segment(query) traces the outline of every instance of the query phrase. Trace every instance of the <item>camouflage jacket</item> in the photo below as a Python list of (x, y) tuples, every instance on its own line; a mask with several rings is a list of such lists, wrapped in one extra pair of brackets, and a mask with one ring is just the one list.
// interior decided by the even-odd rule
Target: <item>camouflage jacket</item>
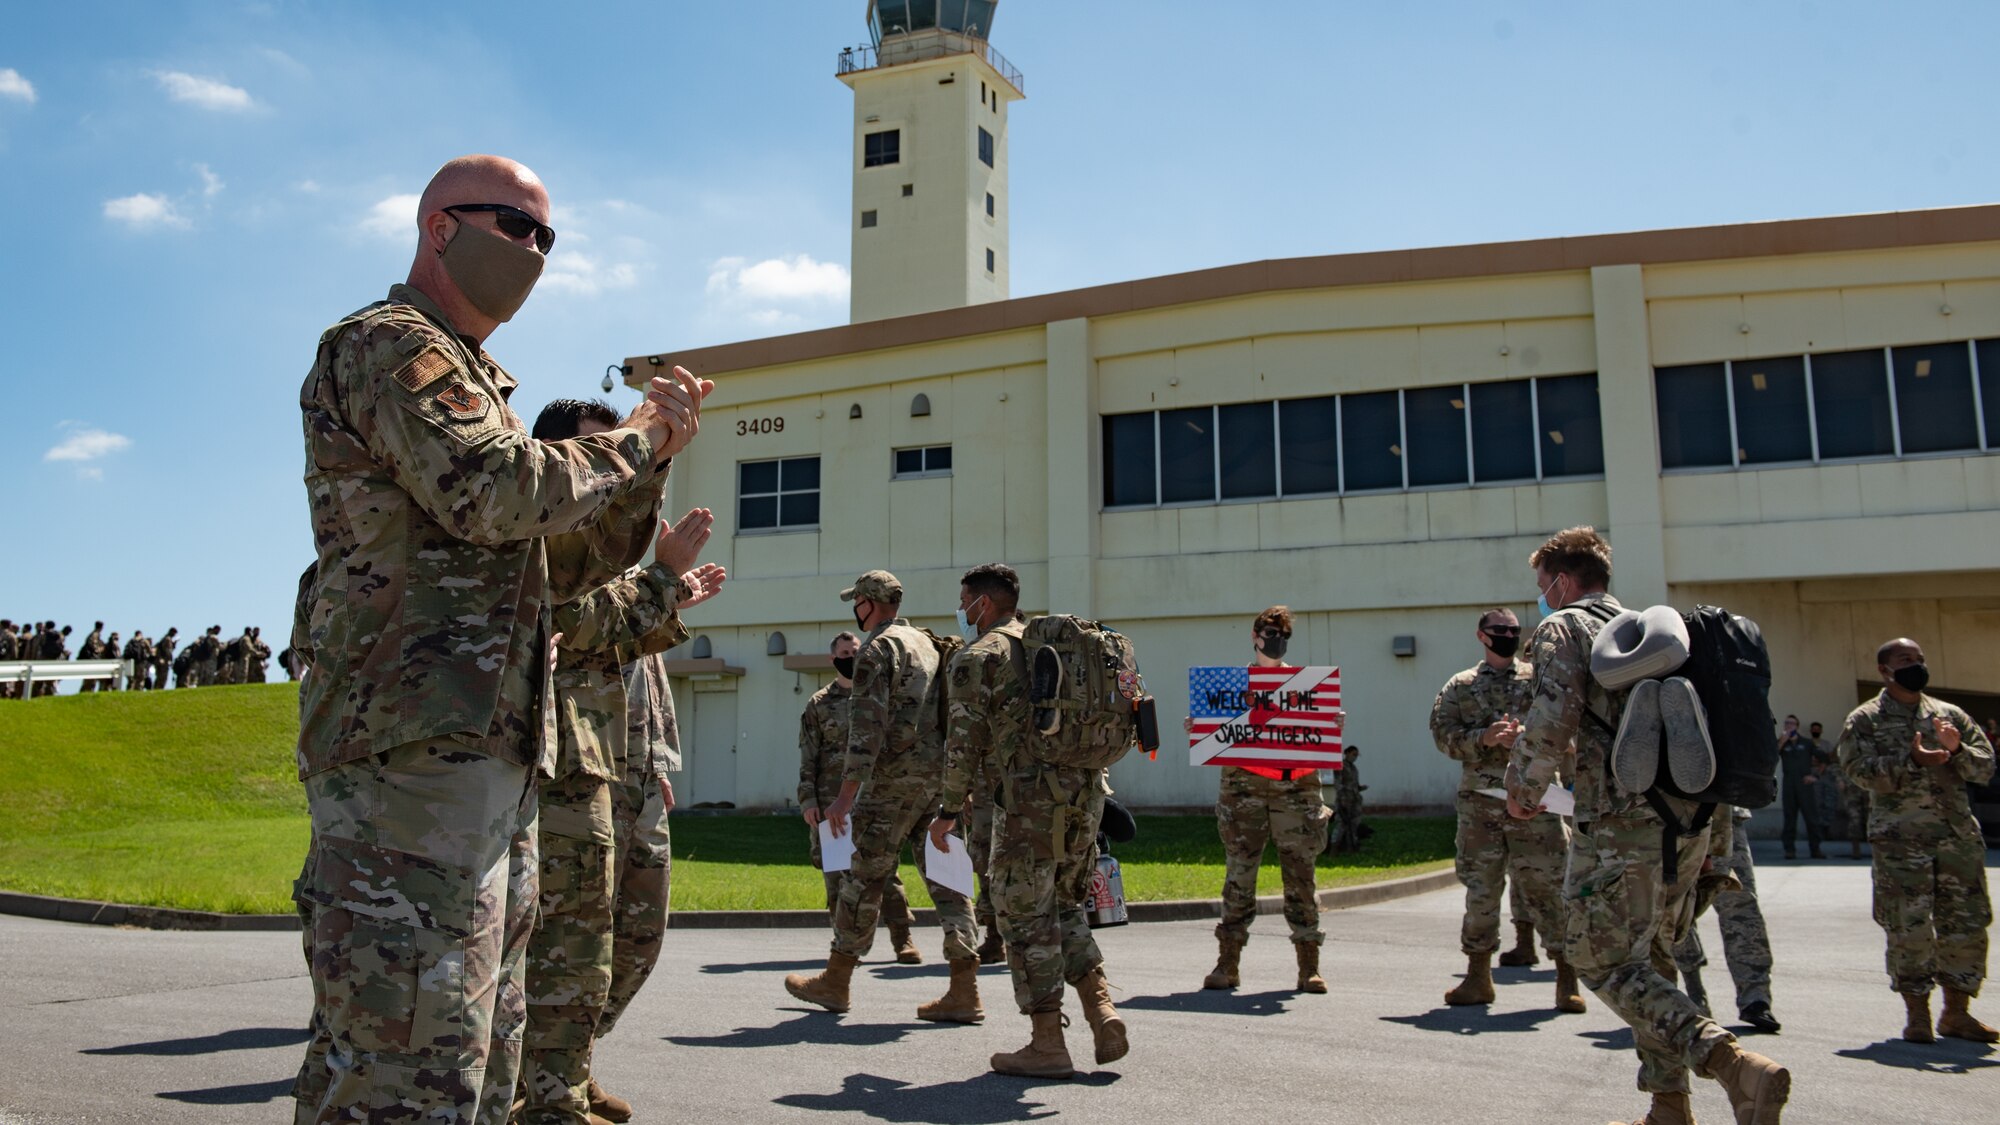
[(1031, 717), (1015, 649), (1023, 644), (1025, 621), (1015, 620), (994, 626), (952, 657), (946, 676), (948, 695), (948, 724), (946, 732), (946, 766), (941, 797), (942, 808), (951, 814), (959, 811), (975, 787), (991, 788), (996, 778), (1018, 783), (1040, 773), (1040, 763), (1024, 747)]
[(152, 663), (154, 653), (152, 644), (141, 636), (136, 636), (125, 644), (121, 659), (133, 661), (137, 666)]
[(1507, 716), (1522, 720), (1528, 713), (1533, 687), (1533, 667), (1517, 659), (1503, 672), (1482, 659), (1478, 664), (1453, 676), (1441, 689), (1431, 711), (1430, 729), (1438, 750), (1462, 764), (1458, 795), (1467, 796), (1477, 790), (1503, 788), (1510, 752), (1506, 746), (1482, 746), (1480, 736), (1493, 723)]
[[(307, 490), (319, 562), (309, 621), (314, 670), (302, 690), (298, 766), (302, 777), (412, 741), (451, 737), (474, 749), (549, 771), (556, 742), (548, 652), (552, 606), (615, 578), (643, 555), (654, 530), (664, 473), (645, 434), (628, 428), (559, 442), (534, 442), (506, 401), (517, 382), (416, 290), (399, 284), (385, 300), (358, 311), (326, 330), (301, 391)], [(550, 562), (543, 537), (580, 532), (586, 549), (559, 564)]]
[(841, 786), (844, 755), (850, 728), (851, 690), (835, 682), (819, 690), (808, 701), (800, 719), (800, 777), (796, 796), (801, 808), (826, 808), (837, 798)]
[[(633, 572), (555, 608), (554, 627), (560, 635), (555, 680), (559, 748), (554, 771), (557, 777), (576, 772), (605, 781), (624, 778), (628, 752), (628, 699), (624, 670), (648, 635), (671, 639), (658, 652), (687, 638), (678, 618), (678, 577), (657, 565)], [(580, 536), (566, 535), (549, 541), (550, 559), (585, 550)]]
[(628, 746), (626, 764), (626, 780), (639, 783), (682, 770), (683, 762), (674, 697), (661, 652), (654, 652), (640, 657), (625, 667)]
[(1533, 667), (1533, 694), (1522, 732), (1510, 758), (1515, 773), (1508, 788), (1515, 801), (1528, 808), (1540, 804), (1547, 787), (1566, 769), (1574, 768), (1576, 820), (1581, 826), (1611, 815), (1653, 816), (1641, 795), (1619, 791), (1609, 772), (1609, 752), (1629, 691), (1606, 692), (1589, 673), (1590, 648), (1604, 623), (1583, 608), (1599, 601), (1614, 612), (1623, 608), (1609, 593), (1586, 596), (1545, 618), (1532, 632), (1523, 656)]
[(178, 638), (173, 638), (164, 637), (155, 643), (153, 650), (155, 663), (161, 666), (171, 666), (178, 643)]
[[(1950, 703), (1922, 694), (1914, 707), (1895, 700), (1884, 690), (1849, 713), (1838, 743), (1838, 762), (1848, 778), (1870, 792), (1868, 834), (1871, 840), (1935, 842), (1954, 837), (1977, 836), (1980, 829), (1971, 814), (1966, 786), (1986, 783), (1995, 773), (1994, 747), (1965, 711)], [(1960, 749), (1944, 764), (1924, 766), (1912, 757), (1912, 742), (1920, 732), (1926, 749), (1942, 749), (1932, 725), (1936, 719), (1948, 720), (1960, 729)]]
[(18, 634), (11, 628), (0, 629), (0, 660), (14, 660), (18, 658), (19, 644)]
[(90, 660), (105, 658), (107, 654), (107, 647), (99, 631), (94, 630), (88, 634), (79, 647), (78, 653), (79, 659)]
[(937, 650), (928, 638), (905, 619), (899, 618), (878, 627), (865, 638), (857, 658), (853, 681), (850, 728), (842, 780), (859, 782), (865, 789), (871, 782), (923, 776), (938, 779), (943, 771), (942, 737), (937, 725), (935, 690), (940, 688)]
[(46, 660), (67, 659), (67, 653), (62, 634), (59, 630), (45, 630), (40, 635), (38, 658)]

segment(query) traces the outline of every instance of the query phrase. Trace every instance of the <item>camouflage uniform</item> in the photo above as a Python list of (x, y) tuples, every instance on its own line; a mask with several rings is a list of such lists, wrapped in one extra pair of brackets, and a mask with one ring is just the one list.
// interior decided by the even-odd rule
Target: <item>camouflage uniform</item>
[[(1605, 691), (1589, 674), (1590, 646), (1603, 624), (1582, 607), (1600, 602), (1612, 612), (1623, 608), (1609, 594), (1590, 594), (1544, 619), (1529, 638), (1524, 655), (1536, 671), (1533, 701), (1513, 753), (1508, 790), (1524, 808), (1540, 804), (1549, 785), (1574, 756), (1576, 814), (1563, 893), (1566, 909), (1565, 953), (1585, 985), (1633, 1028), (1639, 1057), (1638, 1088), (1647, 1093), (1686, 1093), (1690, 1067), (1706, 1077), (1705, 1062), (1717, 1046), (1735, 1039), (1676, 988), (1672, 950), (1692, 918), (1696, 880), (1710, 840), (1706, 830), (1679, 838), (1673, 858), (1663, 855), (1663, 823), (1639, 795), (1619, 790), (1609, 771), (1609, 748), (1629, 693)], [(1693, 803), (1667, 798), (1683, 825), (1695, 812)], [(1675, 863), (1676, 881), (1665, 880), (1667, 862)], [(1610, 729), (1586, 717), (1586, 708)]]
[(163, 636), (154, 646), (151, 688), (155, 690), (163, 690), (169, 687), (169, 676), (175, 660), (175, 652), (178, 645), (177, 636)]
[(642, 655), (624, 668), (627, 710), (627, 754), (622, 778), (612, 786), (614, 827), (616, 896), (610, 993), (598, 1029), (598, 1038), (608, 1035), (657, 965), (667, 928), (671, 881), (671, 838), (661, 779), (682, 769), (680, 740), (671, 686), (663, 664), (663, 649)]
[[(86, 637), (78, 648), (78, 660), (92, 660), (105, 659), (109, 655), (100, 632), (94, 628)], [(108, 681), (97, 679), (86, 679), (79, 686), (79, 694), (105, 690), (108, 685)]]
[[(315, 843), (298, 895), (309, 903), (312, 974), (325, 1051), (309, 1055), (296, 1092), (300, 1121), (502, 1122), (514, 1097), (524, 1013), (524, 954), (538, 894), (535, 772), (550, 773), (557, 742), (548, 654), (552, 605), (608, 582), (643, 555), (656, 526), (662, 472), (647, 436), (628, 429), (555, 443), (534, 443), (504, 399), (516, 383), (419, 292), (404, 285), (326, 331), (301, 391), (307, 487), (318, 555), (307, 614), (314, 668), (300, 689), (299, 772), (307, 791)], [(553, 560), (542, 537), (576, 531), (585, 545), (575, 558)]]
[(266, 683), (266, 664), (272, 654), (270, 647), (262, 641), (260, 637), (253, 636), (250, 641), (243, 683)]
[(143, 633), (136, 633), (124, 648), (121, 658), (132, 663), (133, 671), (127, 680), (126, 691), (142, 691), (148, 688), (148, 677), (154, 654), (152, 644), (144, 637)]
[[(900, 617), (871, 631), (857, 656), (851, 704), (851, 727), (841, 780), (861, 783), (849, 824), (856, 852), (842, 881), (834, 916), (833, 952), (863, 958), (873, 943), (888, 877), (896, 871), (903, 843), (926, 831), (938, 808), (943, 761), (942, 732), (937, 729), (938, 654), (930, 639)], [(946, 960), (976, 959), (977, 936), (970, 901), (959, 892), (926, 880), (943, 929), (943, 950)], [(917, 857), (920, 871), (926, 866), (921, 849)]]
[[(1871, 793), (1868, 837), (1873, 853), (1874, 917), (1887, 937), (1886, 965), (1895, 992), (1927, 996), (1935, 983), (1976, 998), (1985, 977), (1991, 908), (1985, 872), (1986, 849), (1978, 822), (1971, 815), (1966, 786), (1985, 784), (1995, 773), (1994, 748), (1965, 710), (1924, 694), (1913, 707), (1895, 700), (1886, 690), (1849, 713), (1838, 746), (1839, 763), (1849, 778)], [(1914, 736), (1921, 731), (1926, 749), (1941, 749), (1931, 723), (1947, 719), (1961, 730), (1960, 747), (1944, 765), (1922, 766), (1910, 755)]]
[(1335, 792), (1330, 850), (1336, 853), (1350, 853), (1360, 851), (1364, 837), (1363, 828), (1364, 801), (1362, 794), (1367, 787), (1361, 783), (1358, 765), (1353, 755), (1348, 755), (1344, 760), (1340, 769), (1334, 771), (1333, 784)]
[(1519, 718), (1528, 713), (1533, 681), (1532, 667), (1518, 659), (1503, 671), (1484, 661), (1450, 678), (1435, 698), (1429, 726), (1438, 750), (1462, 764), (1457, 799), (1456, 865), (1458, 878), (1466, 889), (1466, 905), (1460, 947), (1466, 955), (1492, 954), (1500, 948), (1499, 915), (1503, 886), (1510, 877), (1517, 895), (1515, 918), (1531, 920), (1552, 957), (1564, 956), (1561, 888), (1570, 834), (1564, 818), (1546, 813), (1524, 821), (1509, 816), (1504, 800), (1478, 791), (1504, 789), (1509, 748), (1482, 745), (1479, 738), (1491, 724), (1507, 716)]
[(221, 653), (221, 643), (214, 633), (204, 633), (191, 643), (188, 654), (190, 658), (188, 681), (190, 687), (210, 686), (216, 683), (218, 661)]
[[(655, 565), (556, 607), (553, 627), (562, 636), (554, 679), (559, 748), (552, 781), (542, 784), (539, 810), (540, 910), (527, 950), (526, 1017), (520, 1075), (521, 1125), (586, 1125), (591, 1052), (611, 990), (617, 889), (613, 788), (622, 788), (627, 765), (628, 701), (622, 666), (645, 637), (659, 635), (658, 651), (687, 639), (676, 614), (678, 577)], [(547, 547), (552, 566), (582, 557), (585, 548), (580, 535), (552, 536)]]
[[(13, 661), (19, 659), (19, 636), (10, 624), (0, 627), (0, 661)], [(15, 698), (15, 686), (11, 683), (0, 683), (0, 700)]]
[[(1749, 811), (1718, 806), (1714, 815), (1718, 827), (1727, 822), (1731, 829), (1726, 846), (1714, 843), (1725, 835), (1717, 831), (1710, 850), (1716, 875), (1734, 876), (1739, 888), (1719, 887), (1708, 902), (1697, 902), (1696, 917), (1711, 906), (1716, 915), (1739, 1012), (1756, 1003), (1770, 1004), (1773, 961), (1767, 928), (1758, 901), (1747, 825), (1750, 818)], [(1698, 929), (1691, 924), (1673, 952), (1677, 966), (1685, 973), (1704, 967), (1708, 963)]]
[(1078, 982), (1104, 962), (1083, 910), (1097, 862), (1097, 836), (1107, 791), (1105, 770), (1053, 766), (1030, 755), (1025, 744), (1030, 719), (1018, 650), (1026, 627), (1017, 620), (995, 626), (954, 656), (949, 667), (949, 720), (943, 806), (945, 815), (956, 815), (978, 776), (997, 776), (999, 791), (991, 843), (990, 884), (1000, 930), (1006, 942), (1016, 1001), (1023, 1014), (1060, 1011), (1065, 982)]
[(1283, 883), (1284, 913), (1294, 943), (1319, 945), (1325, 940), (1319, 922), (1315, 864), (1328, 842), (1328, 823), (1333, 811), (1323, 803), (1317, 769), (1286, 771), (1298, 775), (1290, 779), (1267, 777), (1239, 767), (1223, 766), (1216, 811), (1218, 830), (1226, 852), (1226, 871), (1222, 897), (1222, 918), (1215, 931), (1220, 941), (1244, 943), (1256, 913), (1257, 880), (1267, 841), (1276, 846)]
[[(837, 800), (850, 728), (851, 689), (834, 682), (819, 690), (809, 700), (801, 716), (800, 739), (801, 767), (797, 798), (802, 810), (811, 808), (823, 811)], [(884, 886), (881, 909), (883, 922), (893, 928), (913, 929), (915, 922), (899, 872), (891, 872)], [(829, 917), (835, 912), (845, 872), (822, 872)], [(818, 829), (807, 828), (810, 856), (816, 869), (822, 864)], [(923, 854), (918, 841), (918, 855)]]

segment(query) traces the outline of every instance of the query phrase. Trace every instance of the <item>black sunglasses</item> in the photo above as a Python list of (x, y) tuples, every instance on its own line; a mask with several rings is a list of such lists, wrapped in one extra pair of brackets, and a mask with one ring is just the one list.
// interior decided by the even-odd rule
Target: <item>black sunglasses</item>
[(1482, 631), (1491, 636), (1501, 637), (1510, 636), (1519, 636), (1521, 631), (1520, 626), (1491, 625), (1482, 627)]
[(497, 228), (509, 237), (517, 239), (533, 236), (537, 249), (546, 256), (552, 247), (555, 237), (555, 231), (518, 208), (501, 204), (466, 204), (443, 207), (444, 212), (485, 212), (494, 214)]
[(1277, 627), (1266, 627), (1257, 631), (1257, 635), (1267, 638), (1288, 638), (1290, 634), (1282, 629)]

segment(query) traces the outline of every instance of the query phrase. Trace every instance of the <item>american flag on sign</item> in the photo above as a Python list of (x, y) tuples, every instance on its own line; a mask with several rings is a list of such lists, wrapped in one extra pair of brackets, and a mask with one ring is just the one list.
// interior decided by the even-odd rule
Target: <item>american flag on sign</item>
[(1203, 667), (1190, 668), (1191, 763), (1197, 765), (1340, 769), (1342, 746), (1341, 731), (1333, 713), (1341, 708), (1340, 676), (1338, 667)]

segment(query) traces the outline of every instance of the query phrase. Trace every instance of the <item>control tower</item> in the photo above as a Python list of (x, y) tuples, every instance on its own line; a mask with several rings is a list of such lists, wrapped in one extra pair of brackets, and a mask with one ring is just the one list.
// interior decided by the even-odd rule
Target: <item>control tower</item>
[(998, 0), (871, 0), (866, 9), (870, 43), (840, 51), (836, 76), (854, 91), (852, 229), (850, 320), (857, 323), (1005, 299), (1009, 296), (1007, 150), (1009, 106), (1024, 97), (1022, 76), (988, 42)]

